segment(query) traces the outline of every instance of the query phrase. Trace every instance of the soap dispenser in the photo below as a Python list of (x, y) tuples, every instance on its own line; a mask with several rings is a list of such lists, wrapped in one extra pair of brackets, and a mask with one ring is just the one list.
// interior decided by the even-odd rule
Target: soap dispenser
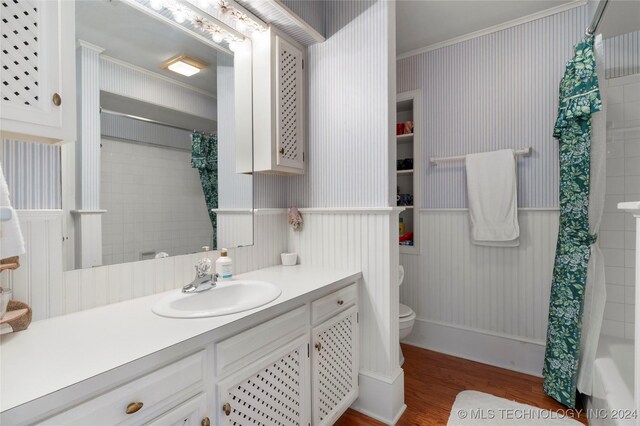
[(216, 272), (219, 276), (219, 279), (226, 280), (231, 279), (233, 275), (233, 263), (232, 259), (228, 257), (228, 251), (225, 247), (220, 250), (220, 257), (216, 261), (215, 266), (216, 264)]

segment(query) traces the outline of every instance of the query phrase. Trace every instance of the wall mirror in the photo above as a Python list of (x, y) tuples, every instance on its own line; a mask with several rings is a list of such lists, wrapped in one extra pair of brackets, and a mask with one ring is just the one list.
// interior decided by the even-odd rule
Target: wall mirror
[(81, 0), (76, 2), (78, 142), (62, 146), (63, 207), (65, 211), (65, 270), (138, 261), (197, 252), (208, 249), (253, 245), (253, 178), (244, 165), (240, 174), (236, 165), (237, 151), (251, 149), (251, 44), (249, 39), (194, 2), (171, 0)]

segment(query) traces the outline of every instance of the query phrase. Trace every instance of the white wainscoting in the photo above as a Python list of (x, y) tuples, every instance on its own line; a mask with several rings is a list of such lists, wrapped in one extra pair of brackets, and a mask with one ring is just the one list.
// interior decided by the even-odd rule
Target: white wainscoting
[(55, 295), (60, 293), (62, 277), (62, 210), (17, 210), (18, 216), (28, 252), (20, 257), (21, 268), (0, 274), (0, 286), (13, 289), (13, 299), (22, 301), (30, 305), (33, 311), (33, 320), (43, 319), (58, 314), (60, 310)]
[[(400, 300), (416, 311), (417, 321), (414, 333), (407, 339), (408, 343), (515, 370), (540, 375), (544, 353), (550, 288), (555, 252), (559, 215), (558, 210), (519, 210), (519, 219), (521, 234), (519, 248), (497, 248), (476, 246), (470, 243), (468, 213), (466, 209), (445, 210), (421, 210), (420, 255), (402, 254), (399, 261), (405, 267), (405, 280), (400, 289)], [(494, 341), (493, 345), (478, 345), (477, 341)], [(448, 333), (441, 332), (444, 326)]]
[[(27, 253), (21, 257), (22, 267), (7, 274), (0, 275), (0, 285), (13, 288), (15, 299), (24, 301), (32, 307), (34, 320), (39, 320), (169, 290), (180, 287), (191, 281), (194, 275), (194, 263), (206, 255), (201, 253), (69, 271), (62, 272), (61, 242), (62, 238), (62, 211), (18, 211), (26, 241)], [(287, 250), (287, 235), (286, 210), (257, 210), (254, 219), (254, 246), (229, 249), (229, 256), (234, 260), (235, 274), (280, 264), (280, 253)], [(205, 253), (215, 262), (219, 254), (216, 250)]]
[[(332, 268), (356, 267), (362, 270), (363, 276), (360, 292), (360, 320), (361, 342), (360, 375), (366, 377), (365, 381), (375, 382), (383, 387), (375, 387), (386, 395), (385, 399), (371, 397), (365, 398), (370, 392), (363, 393), (354, 407), (384, 421), (390, 422), (402, 409), (402, 371), (399, 367), (398, 352), (398, 304), (397, 269), (399, 252), (397, 244), (398, 232), (398, 209), (386, 208), (370, 208), (366, 209), (301, 209), (304, 223), (301, 231), (289, 230), (289, 251), (298, 253), (300, 264), (321, 266)], [(399, 392), (400, 398), (391, 397)]]
[(330, 209), (301, 209), (304, 222), (302, 231), (289, 230), (289, 251), (298, 253), (300, 264), (322, 266), (329, 268), (346, 268), (352, 266), (362, 268), (364, 285), (360, 287), (362, 347), (361, 368), (389, 375), (396, 371), (392, 368), (398, 365), (397, 347), (388, 336), (393, 332), (396, 342), (398, 333), (397, 310), (397, 289), (390, 286), (391, 273), (397, 274), (397, 268), (391, 268), (390, 256), (398, 257), (397, 250), (390, 248), (391, 220), (393, 210), (389, 209), (348, 210)]

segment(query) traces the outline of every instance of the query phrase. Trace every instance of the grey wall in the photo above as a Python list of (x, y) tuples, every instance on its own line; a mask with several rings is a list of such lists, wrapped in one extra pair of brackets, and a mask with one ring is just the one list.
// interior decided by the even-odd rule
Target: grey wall
[[(558, 84), (564, 72), (566, 62), (571, 58), (573, 45), (582, 38), (588, 21), (587, 8), (583, 6), (538, 20), (398, 61), (397, 76), (397, 92), (420, 89), (423, 95), (423, 176), (422, 208), (461, 208), (466, 206), (466, 192), (464, 162), (434, 166), (429, 163), (429, 157), (449, 156), (505, 148), (533, 147), (533, 155), (518, 160), (519, 207), (558, 207), (558, 153), (557, 142), (552, 136), (557, 109)], [(638, 72), (638, 33), (607, 40), (607, 75)]]
[(326, 25), (327, 39), (324, 43), (311, 46), (308, 51), (307, 69), (309, 85), (308, 96), (308, 131), (307, 168), (305, 176), (289, 178), (289, 204), (304, 207), (376, 207), (388, 205), (389, 147), (389, 131), (391, 126), (389, 106), (389, 89), (393, 82), (390, 70), (396, 51), (389, 52), (389, 40), (395, 40), (395, 28), (394, 15), (389, 13), (391, 6), (385, 1), (341, 1), (326, 3)]

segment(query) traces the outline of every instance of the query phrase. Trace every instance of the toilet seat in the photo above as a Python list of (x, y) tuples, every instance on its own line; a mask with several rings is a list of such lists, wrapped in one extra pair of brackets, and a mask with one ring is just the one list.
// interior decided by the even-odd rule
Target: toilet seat
[(399, 307), (399, 318), (405, 318), (409, 317), (413, 314), (414, 314), (413, 310), (408, 306), (403, 304), (400, 304)]

